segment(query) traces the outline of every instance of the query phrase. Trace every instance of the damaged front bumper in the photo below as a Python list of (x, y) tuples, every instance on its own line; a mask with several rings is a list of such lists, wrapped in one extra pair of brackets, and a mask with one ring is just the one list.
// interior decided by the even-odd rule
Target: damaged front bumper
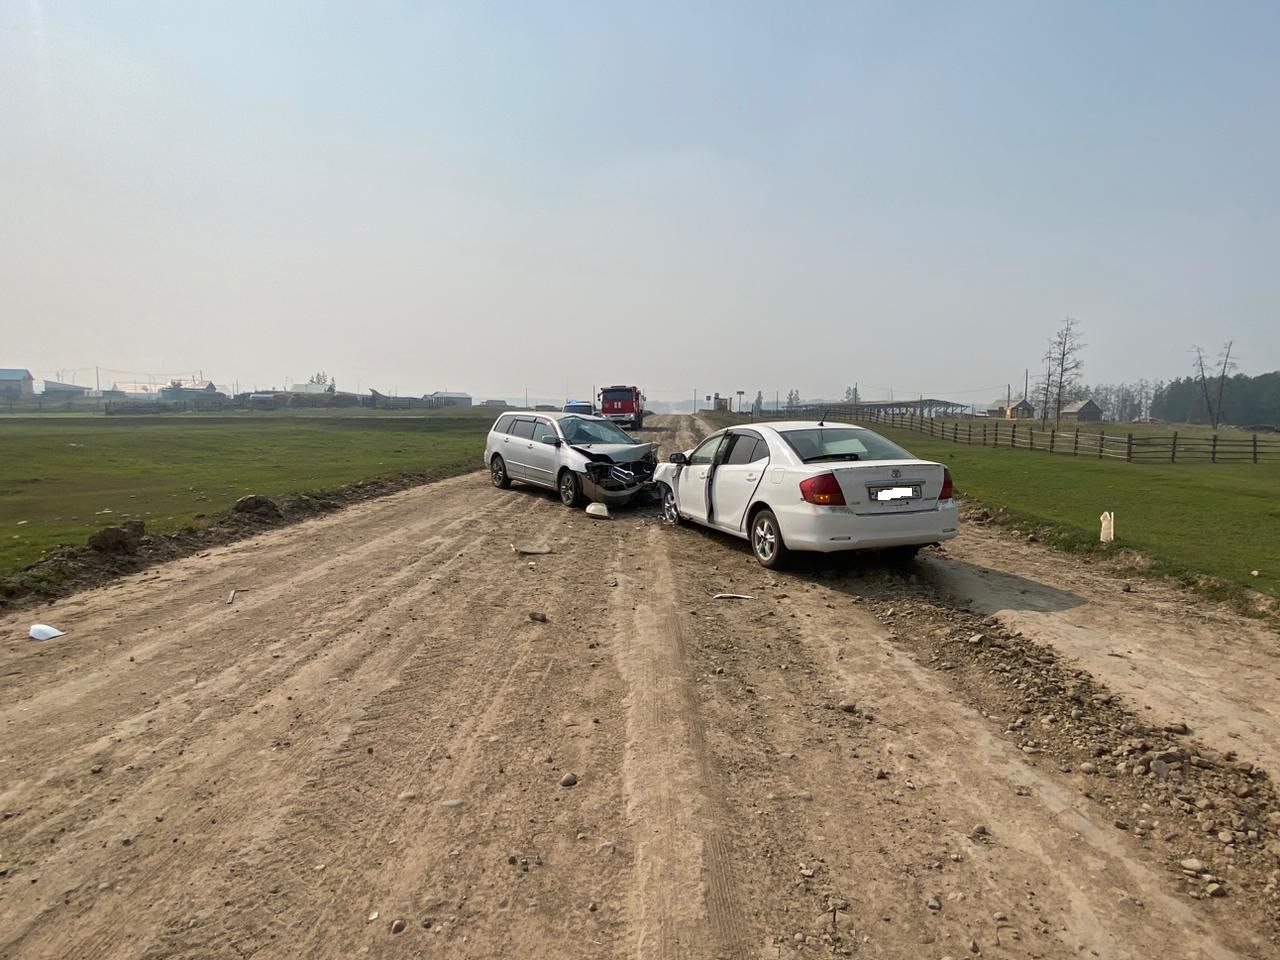
[(653, 475), (657, 465), (656, 452), (651, 450), (640, 459), (617, 463), (609, 456), (582, 450), (589, 460), (579, 475), (583, 494), (590, 500), (608, 505), (623, 505), (649, 493), (653, 486)]

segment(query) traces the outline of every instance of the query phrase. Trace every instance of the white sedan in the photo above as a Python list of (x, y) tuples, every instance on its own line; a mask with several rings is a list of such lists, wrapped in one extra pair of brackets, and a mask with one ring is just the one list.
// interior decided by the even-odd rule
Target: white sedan
[(851, 424), (795, 421), (731, 427), (712, 435), (692, 450), (671, 455), (653, 474), (663, 499), (664, 516), (672, 524), (686, 519), (749, 540), (757, 560), (768, 569), (783, 565), (792, 551), (830, 552), (869, 549), (889, 550), (900, 557), (911, 557), (923, 546), (955, 538), (959, 528), (950, 472), (943, 464), (919, 459), (873, 431)]

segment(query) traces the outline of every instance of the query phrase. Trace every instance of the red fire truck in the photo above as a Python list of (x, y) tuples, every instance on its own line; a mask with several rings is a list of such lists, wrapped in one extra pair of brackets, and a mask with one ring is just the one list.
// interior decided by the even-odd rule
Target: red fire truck
[(644, 406), (645, 398), (640, 389), (635, 386), (614, 385), (602, 388), (599, 393), (600, 405), (600, 415), (614, 422), (632, 429), (641, 429), (646, 412)]

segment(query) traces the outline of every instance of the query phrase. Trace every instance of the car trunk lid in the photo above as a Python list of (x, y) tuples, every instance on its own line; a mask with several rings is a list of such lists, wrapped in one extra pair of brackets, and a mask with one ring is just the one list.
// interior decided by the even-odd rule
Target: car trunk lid
[(830, 467), (841, 488), (846, 504), (862, 514), (898, 513), (934, 508), (942, 490), (944, 469), (941, 464), (916, 460), (900, 460), (842, 464)]

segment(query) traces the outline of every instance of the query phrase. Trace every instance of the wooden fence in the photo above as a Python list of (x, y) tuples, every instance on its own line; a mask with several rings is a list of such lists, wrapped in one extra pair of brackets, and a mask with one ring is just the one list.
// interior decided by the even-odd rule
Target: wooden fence
[(821, 407), (800, 406), (772, 414), (765, 410), (766, 418), (851, 420), (916, 432), (936, 439), (963, 444), (1030, 450), (1070, 456), (1114, 459), (1137, 463), (1245, 463), (1280, 462), (1280, 437), (1200, 435), (1180, 435), (1177, 430), (1167, 435), (1135, 434), (1117, 429), (1110, 433), (1101, 425), (1098, 432), (1040, 426), (1038, 422), (975, 418), (964, 422), (948, 421), (911, 414), (890, 414), (851, 406), (828, 405)]

